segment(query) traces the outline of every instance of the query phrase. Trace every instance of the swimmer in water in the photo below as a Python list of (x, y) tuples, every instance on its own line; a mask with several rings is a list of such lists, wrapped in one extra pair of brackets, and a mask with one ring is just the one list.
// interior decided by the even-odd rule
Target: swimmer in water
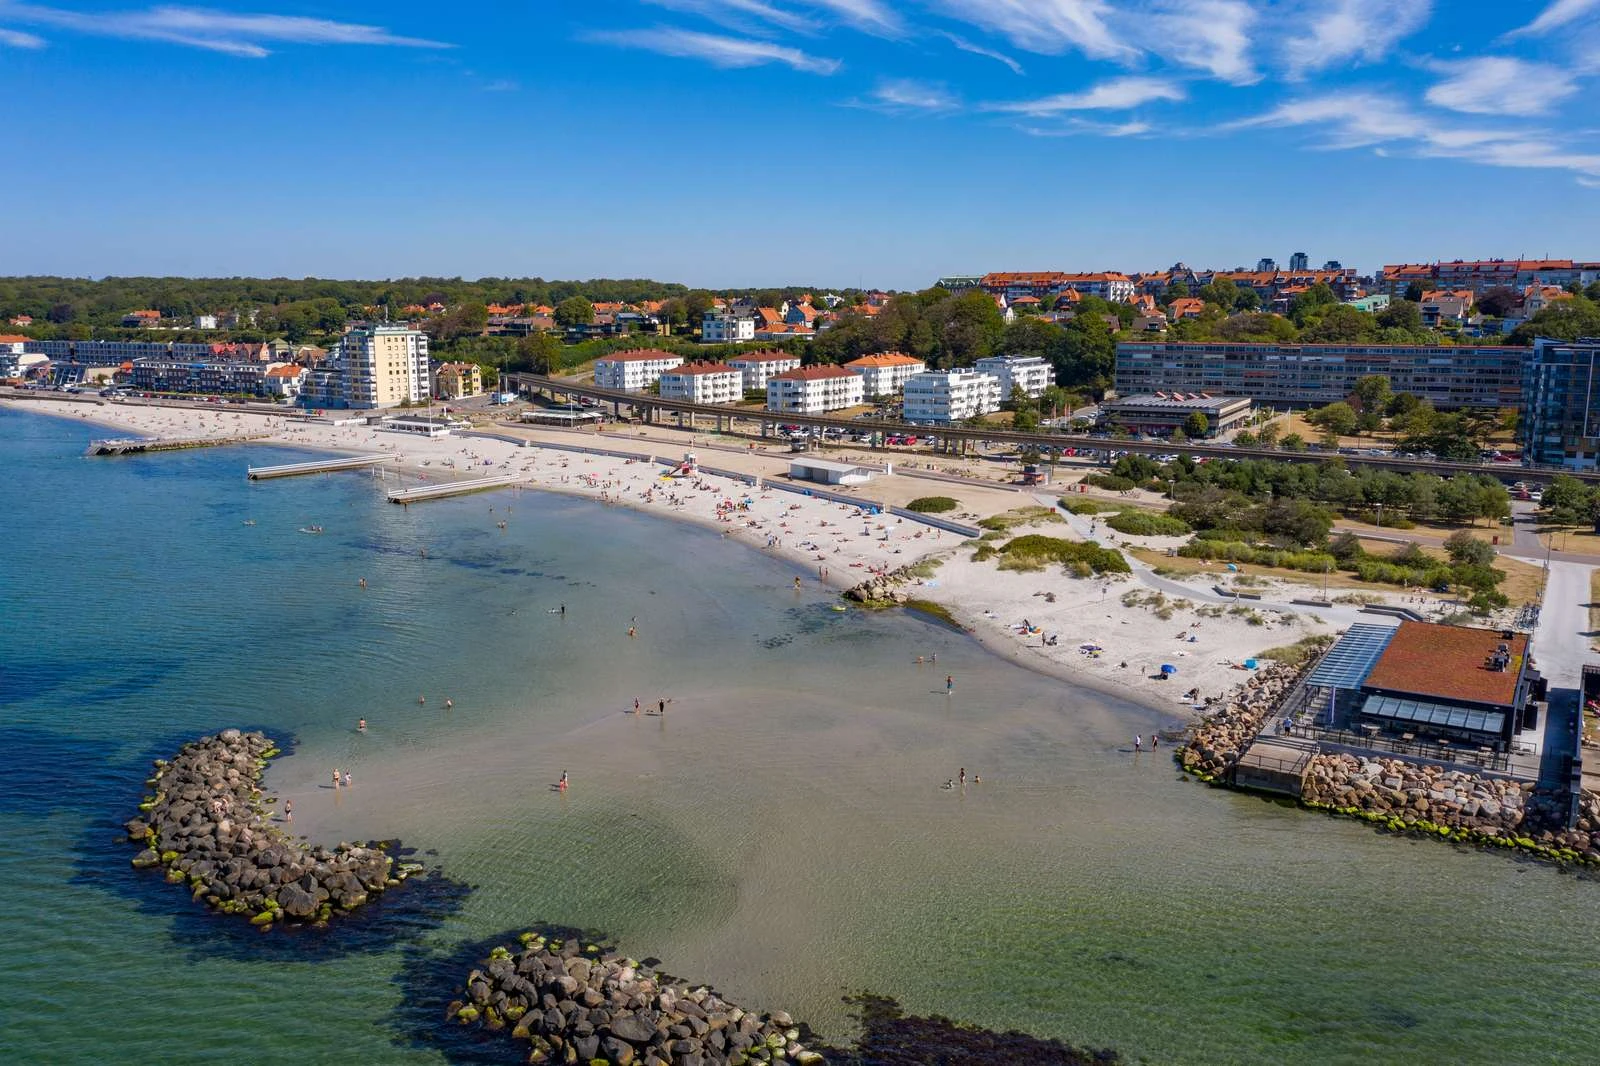
[(367, 723), (365, 718), (358, 718), (358, 731), (362, 732), (364, 733), (367, 729)]
[(447, 710), (453, 708), (453, 700), (447, 697), (445, 700), (445, 706)]

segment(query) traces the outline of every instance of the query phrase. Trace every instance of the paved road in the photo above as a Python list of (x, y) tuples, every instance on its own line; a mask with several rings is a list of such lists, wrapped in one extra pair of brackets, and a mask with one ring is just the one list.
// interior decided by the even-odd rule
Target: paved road
[(1591, 597), (1591, 577), (1594, 567), (1572, 562), (1552, 561), (1538, 627), (1534, 635), (1534, 654), (1542, 674), (1549, 680), (1552, 687), (1577, 689), (1583, 663), (1594, 661), (1588, 607)]

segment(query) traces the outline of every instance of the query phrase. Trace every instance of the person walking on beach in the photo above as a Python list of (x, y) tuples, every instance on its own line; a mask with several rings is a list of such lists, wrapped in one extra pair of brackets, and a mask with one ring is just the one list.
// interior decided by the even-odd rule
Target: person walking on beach
[(964, 787), (966, 783), (966, 772), (964, 767), (961, 767), (959, 771), (958, 779), (961, 786)]
[(559, 791), (564, 792), (567, 790), (569, 782), (567, 772), (563, 769), (558, 784)]
[(1158, 747), (1159, 741), (1159, 734), (1152, 734), (1151, 741), (1152, 750), (1154, 750)]
[(292, 822), (293, 816), (293, 811), (292, 800), (286, 800), (284, 810), (284, 820), (287, 822)]
[(334, 768), (332, 772), (332, 787), (336, 790), (340, 787), (341, 779), (339, 768)]
[(640, 712), (640, 700), (635, 696), (633, 703), (633, 713), (637, 716)]
[(658, 698), (658, 714), (664, 715), (665, 711), (666, 701), (664, 698)]
[(1142, 735), (1136, 734), (1134, 741), (1134, 745), (1136, 754), (1142, 750)]
[(566, 610), (566, 606), (564, 602), (560, 602), (559, 615), (564, 617)]
[(946, 686), (947, 695), (953, 693), (953, 675), (947, 675)]
[(347, 769), (343, 774), (343, 785), (347, 788), (351, 787), (352, 783), (352, 778), (350, 773)]

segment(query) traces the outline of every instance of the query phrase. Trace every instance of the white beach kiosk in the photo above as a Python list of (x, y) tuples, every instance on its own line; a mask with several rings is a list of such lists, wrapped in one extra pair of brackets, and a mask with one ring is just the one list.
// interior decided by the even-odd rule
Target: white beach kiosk
[(803, 457), (797, 457), (790, 460), (789, 477), (794, 480), (802, 480), (835, 485), (854, 485), (868, 483), (873, 473), (870, 468), (853, 464)]

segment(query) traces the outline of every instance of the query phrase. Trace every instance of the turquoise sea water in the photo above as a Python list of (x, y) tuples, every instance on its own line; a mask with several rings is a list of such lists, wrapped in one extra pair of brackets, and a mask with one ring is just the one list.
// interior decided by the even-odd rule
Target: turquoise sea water
[[(86, 426), (0, 410), (0, 618), (0, 1060), (8, 1062), (441, 1062), (464, 1053), (433, 1040), (427, 1020), (462, 972), (450, 959), (466, 946), (537, 919), (605, 930), (626, 949), (759, 1007), (785, 1007), (837, 1039), (851, 1030), (840, 996), (863, 988), (899, 998), (909, 1010), (1110, 1047), (1147, 1062), (1587, 1062), (1600, 1036), (1588, 989), (1600, 951), (1600, 885), (1546, 868), (1409, 840), (1181, 781), (1164, 755), (1132, 757), (1126, 739), (1166, 719), (1020, 670), (915, 617), (833, 612), (819, 590), (792, 591), (794, 571), (707, 531), (555, 495), (521, 492), (394, 508), (365, 473), (248, 484), (242, 468), (294, 454), (270, 449), (222, 449), (112, 460), (82, 458)], [(150, 758), (227, 725), (257, 725), (298, 745), (270, 771), (269, 785), (295, 800), (298, 830), (331, 840), (396, 836), (443, 873), (330, 934), (261, 935), (207, 915), (183, 893), (131, 868), (116, 826), (133, 813)], [(962, 764), (985, 778), (965, 791), (939, 788)], [(671, 696), (665, 718), (636, 718), (622, 709)], [(321, 788), (333, 765), (355, 774), (350, 793)], [(563, 769), (573, 776), (565, 796), (549, 787)]]

